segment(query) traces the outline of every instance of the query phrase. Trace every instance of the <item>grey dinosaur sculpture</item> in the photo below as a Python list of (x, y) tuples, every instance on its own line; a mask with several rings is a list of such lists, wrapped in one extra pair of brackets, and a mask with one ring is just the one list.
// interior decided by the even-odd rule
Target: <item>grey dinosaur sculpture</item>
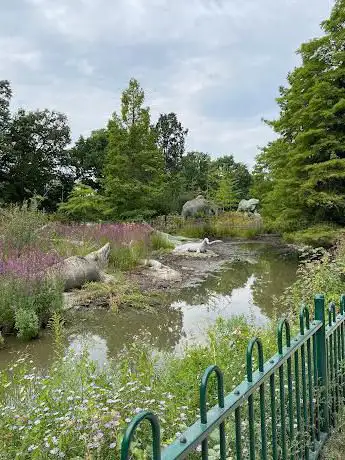
[(242, 199), (239, 204), (238, 207), (238, 211), (241, 212), (253, 213), (255, 212), (260, 201), (261, 200), (255, 199), (250, 199), (248, 200)]
[(64, 290), (66, 291), (82, 287), (83, 284), (90, 281), (101, 281), (105, 280), (106, 276), (103, 272), (103, 270), (108, 264), (110, 252), (110, 244), (108, 243), (102, 247), (102, 248), (83, 257), (79, 256), (72, 256), (53, 266), (48, 273), (49, 276), (58, 277), (64, 284)]
[(209, 247), (210, 246), (216, 243), (222, 243), (222, 241), (221, 240), (217, 240), (210, 242), (208, 238), (205, 238), (201, 243), (199, 242), (193, 243), (195, 242), (182, 244), (181, 245), (174, 247), (176, 248), (172, 251), (175, 253), (184, 253), (188, 252), (205, 253)]
[(145, 259), (139, 262), (143, 265), (148, 267), (148, 272), (149, 276), (154, 278), (161, 279), (168, 281), (182, 281), (182, 275), (177, 271), (167, 266), (156, 260), (150, 259)]
[(212, 216), (217, 214), (217, 207), (210, 201), (205, 199), (202, 195), (198, 195), (195, 199), (188, 201), (183, 205), (181, 214), (183, 218), (190, 217), (195, 217), (198, 215)]

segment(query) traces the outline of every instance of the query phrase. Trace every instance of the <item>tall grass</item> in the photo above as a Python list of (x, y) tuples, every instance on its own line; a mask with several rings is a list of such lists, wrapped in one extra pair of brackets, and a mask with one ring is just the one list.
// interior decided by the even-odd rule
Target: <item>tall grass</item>
[(115, 272), (132, 269), (153, 250), (168, 246), (168, 242), (154, 232), (150, 226), (145, 224), (122, 224), (66, 225), (49, 221), (47, 216), (32, 206), (25, 205), (21, 207), (16, 206), (0, 210), (0, 329), (4, 334), (15, 332), (22, 340), (37, 337), (40, 327), (46, 325), (52, 313), (61, 309), (63, 286), (58, 279), (53, 279), (46, 276), (47, 270), (65, 257), (74, 255), (83, 256), (108, 242), (112, 245), (108, 270)]
[(10, 251), (7, 245), (5, 250), (0, 252), (1, 265), (0, 270), (0, 324), (3, 332), (7, 333), (17, 330), (19, 337), (25, 339), (36, 337), (41, 326), (46, 324), (51, 312), (62, 307), (62, 294), (63, 288), (58, 279), (48, 280), (45, 275), (45, 271), (61, 259), (54, 253), (43, 253), (35, 248)]
[(213, 237), (218, 238), (234, 237), (250, 239), (255, 237), (262, 233), (263, 233), (263, 225), (261, 219), (254, 216), (247, 216), (243, 214), (235, 212), (230, 212), (204, 219), (192, 219), (180, 220), (179, 226), (175, 230), (175, 232), (183, 236), (195, 238)]
[(35, 206), (29, 204), (29, 203), (25, 203), (21, 206), (12, 206), (0, 209), (0, 237), (3, 250), (8, 248), (9, 250), (16, 249), (20, 250), (28, 246), (34, 245), (39, 240), (38, 230), (48, 222), (48, 216), (45, 214), (36, 210)]
[(308, 245), (314, 247), (320, 247), (329, 248), (333, 246), (336, 242), (343, 231), (341, 227), (333, 225), (326, 223), (322, 223), (297, 231), (283, 234), (284, 239), (288, 242), (297, 244), (302, 245)]

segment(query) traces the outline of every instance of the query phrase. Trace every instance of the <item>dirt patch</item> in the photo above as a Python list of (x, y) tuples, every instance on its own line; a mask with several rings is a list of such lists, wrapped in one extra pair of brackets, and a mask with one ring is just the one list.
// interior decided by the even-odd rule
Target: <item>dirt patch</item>
[(212, 247), (212, 251), (208, 251), (204, 254), (191, 253), (189, 254), (170, 253), (152, 257), (167, 266), (181, 273), (182, 277), (182, 281), (157, 279), (151, 276), (150, 271), (144, 267), (138, 267), (126, 275), (126, 278), (137, 285), (143, 292), (152, 291), (166, 291), (180, 289), (186, 287), (195, 285), (203, 281), (208, 275), (221, 269), (224, 264), (234, 261), (246, 261), (250, 263), (256, 263), (254, 246), (260, 243), (280, 247), (282, 252), (291, 252), (291, 248), (287, 245), (282, 245), (281, 238), (270, 235), (265, 235), (253, 240), (237, 239), (232, 239), (216, 245)]

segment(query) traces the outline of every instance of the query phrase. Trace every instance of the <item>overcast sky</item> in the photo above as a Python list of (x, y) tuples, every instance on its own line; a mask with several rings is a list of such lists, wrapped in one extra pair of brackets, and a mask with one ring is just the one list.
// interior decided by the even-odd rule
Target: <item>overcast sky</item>
[(233, 153), (236, 159), (252, 165), (258, 148), (272, 138), (272, 131), (263, 125), (260, 119), (274, 117), (277, 113), (276, 97), (279, 85), (285, 83), (287, 73), (299, 62), (295, 52), (300, 43), (321, 34), (319, 23), (329, 15), (333, 0), (0, 0), (0, 79), (10, 79), (14, 92), (13, 107), (56, 109), (67, 114), (72, 130), (73, 138), (105, 126), (113, 110), (118, 110), (120, 95), (131, 77), (137, 78), (145, 90), (146, 100), (155, 119), (162, 112), (176, 112), (185, 127), (189, 128), (188, 149), (209, 152), (213, 157)]

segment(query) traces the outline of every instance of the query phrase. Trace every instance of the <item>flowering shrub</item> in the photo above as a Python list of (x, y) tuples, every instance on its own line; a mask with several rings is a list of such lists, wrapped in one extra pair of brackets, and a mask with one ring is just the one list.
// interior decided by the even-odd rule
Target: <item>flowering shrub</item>
[(0, 234), (2, 238), (2, 243), (3, 251), (7, 249), (11, 250), (15, 248), (19, 250), (28, 246), (33, 246), (39, 240), (38, 231), (43, 225), (47, 223), (48, 219), (47, 215), (37, 210), (34, 202), (30, 203), (25, 203), (21, 206), (12, 206), (4, 209), (0, 209)]
[(131, 241), (136, 242), (140, 241), (147, 244), (149, 243), (149, 237), (153, 230), (149, 225), (133, 223), (117, 223), (115, 224), (76, 224), (72, 225), (54, 224), (50, 230), (54, 235), (69, 239), (83, 241), (91, 241), (98, 244), (104, 244), (108, 242), (115, 246), (128, 245)]
[(61, 260), (56, 252), (43, 252), (34, 247), (20, 250), (13, 248), (4, 250), (0, 246), (0, 288), (2, 294), (0, 298), (0, 324), (5, 333), (16, 329), (20, 338), (27, 339), (37, 336), (39, 327), (47, 322), (52, 311), (62, 308), (62, 284), (57, 280), (47, 280), (46, 275), (47, 269)]

